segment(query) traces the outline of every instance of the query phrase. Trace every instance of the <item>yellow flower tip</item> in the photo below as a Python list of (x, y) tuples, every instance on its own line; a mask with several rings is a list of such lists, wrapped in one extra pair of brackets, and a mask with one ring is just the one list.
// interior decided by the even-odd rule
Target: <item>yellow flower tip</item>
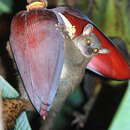
[(30, 4), (26, 6), (27, 11), (28, 11), (36, 9), (40, 9), (48, 7), (47, 6), (47, 1), (46, 0), (41, 2), (36, 2), (30, 3)]

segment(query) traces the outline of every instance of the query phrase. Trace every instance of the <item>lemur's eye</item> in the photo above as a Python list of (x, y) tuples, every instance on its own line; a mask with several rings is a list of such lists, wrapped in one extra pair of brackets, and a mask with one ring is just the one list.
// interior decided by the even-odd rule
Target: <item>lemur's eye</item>
[(91, 41), (92, 40), (88, 39), (87, 38), (86, 43), (89, 47), (91, 43)]
[(93, 54), (94, 52), (95, 54), (99, 52), (99, 49), (98, 48), (94, 48), (93, 50)]

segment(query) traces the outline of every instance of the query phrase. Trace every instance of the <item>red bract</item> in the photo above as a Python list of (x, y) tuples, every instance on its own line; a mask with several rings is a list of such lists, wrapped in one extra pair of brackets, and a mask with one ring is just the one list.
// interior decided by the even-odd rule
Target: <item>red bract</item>
[(92, 71), (97, 73), (98, 74), (103, 75), (106, 77), (112, 78), (114, 79), (121, 80), (130, 79), (130, 66), (128, 66), (128, 64), (121, 53), (120, 52), (114, 45), (110, 39), (103, 34), (89, 18), (85, 15), (79, 11), (73, 9), (68, 7), (59, 7), (54, 9), (55, 10), (63, 14), (68, 20), (72, 25), (73, 26), (75, 26), (76, 30), (76, 31), (73, 38), (77, 37), (78, 36), (83, 32), (83, 27), (84, 29), (85, 25), (89, 23), (93, 25), (94, 27), (93, 31), (100, 40), (103, 48), (106, 48), (110, 50), (110, 53), (103, 55), (100, 54), (92, 58), (90, 62), (89, 63), (86, 68)]
[(61, 71), (63, 63), (64, 55), (64, 40), (60, 32), (56, 29), (56, 25), (58, 22), (58, 20), (56, 16), (53, 12), (46, 9), (40, 9), (38, 10), (22, 11), (20, 12), (13, 18), (11, 26), (11, 30), (10, 41), (13, 52), (16, 62), (27, 92), (34, 106), (44, 119), (46, 118), (47, 112), (50, 108), (51, 106), (57, 90)]

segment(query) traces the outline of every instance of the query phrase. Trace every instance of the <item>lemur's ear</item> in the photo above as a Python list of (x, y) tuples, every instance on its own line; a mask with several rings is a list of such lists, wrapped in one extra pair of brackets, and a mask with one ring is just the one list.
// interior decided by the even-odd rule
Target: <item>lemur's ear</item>
[(91, 34), (93, 30), (93, 25), (92, 24), (88, 24), (84, 27), (83, 31), (83, 35), (87, 36)]
[(106, 48), (101, 48), (98, 53), (101, 54), (106, 54), (110, 52), (110, 50)]

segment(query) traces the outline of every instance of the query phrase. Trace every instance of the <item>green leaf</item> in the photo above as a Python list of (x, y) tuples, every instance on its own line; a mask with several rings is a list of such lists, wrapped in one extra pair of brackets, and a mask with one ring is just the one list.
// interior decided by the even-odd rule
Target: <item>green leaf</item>
[(2, 92), (2, 97), (5, 98), (15, 98), (19, 97), (19, 93), (5, 80), (1, 75), (0, 77), (0, 88)]
[(11, 11), (12, 4), (12, 0), (0, 0), (0, 13), (7, 13)]
[(127, 80), (118, 81), (116, 80), (109, 80), (108, 84), (111, 86), (115, 86), (116, 87), (117, 86), (118, 88), (118, 86), (128, 82)]
[(105, 17), (105, 13), (107, 8), (108, 1), (100, 0), (95, 0), (95, 2), (92, 13), (92, 19), (97, 26), (103, 31), (105, 30), (103, 30), (105, 22), (104, 24)]
[(14, 130), (32, 130), (30, 126), (29, 121), (28, 121), (26, 112), (22, 112), (20, 116), (17, 118), (16, 123)]
[(0, 0), (0, 14), (3, 13), (7, 13), (11, 12), (12, 2), (12, 0)]
[(95, 0), (94, 9), (93, 7), (92, 15), (92, 19), (97, 26), (107, 35), (113, 37), (117, 36), (118, 37), (119, 37), (125, 41), (129, 50), (130, 50), (130, 35), (129, 37), (130, 31), (130, 13), (129, 4), (130, 6), (130, 1), (128, 0), (99, 0)]
[(113, 120), (112, 121), (112, 122), (108, 130), (130, 130), (130, 82), (129, 80), (129, 84), (124, 96), (118, 109)]

